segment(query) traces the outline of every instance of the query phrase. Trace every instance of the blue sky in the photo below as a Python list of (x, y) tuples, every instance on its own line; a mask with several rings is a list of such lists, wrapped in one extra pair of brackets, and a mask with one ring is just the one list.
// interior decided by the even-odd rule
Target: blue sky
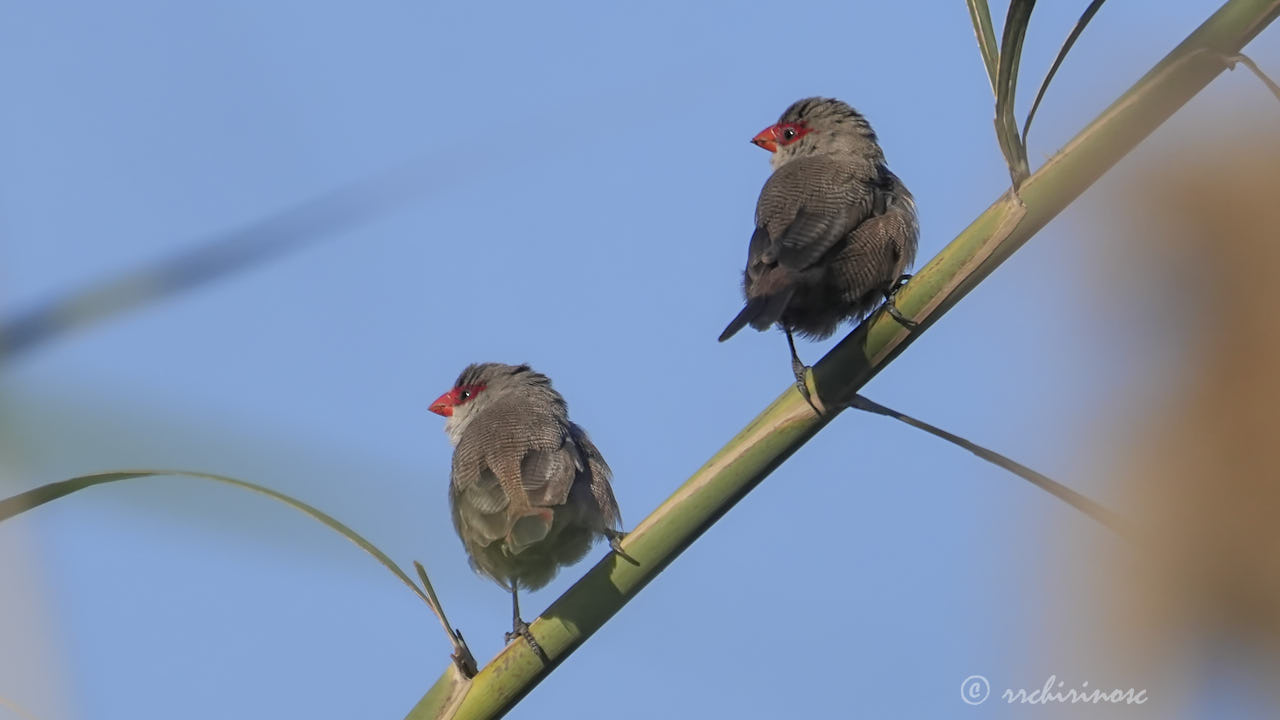
[[(865, 113), (921, 209), (921, 265), (1002, 192), (1009, 180), (992, 131), (992, 101), (963, 2), (770, 4), (706, 3), (121, 3), (5, 3), (0, 28), (0, 312), (11, 314), (334, 188), (410, 163), (434, 178), (414, 202), (279, 260), (44, 346), (0, 370), (0, 488), (4, 495), (76, 474), (123, 467), (178, 467), (227, 474), (283, 490), (335, 514), (405, 564), (420, 558), (482, 663), (501, 648), (509, 598), (470, 570), (447, 517), (448, 442), (428, 405), (469, 361), (528, 362), (551, 376), (612, 466), (625, 524), (632, 527), (789, 383), (785, 341), (774, 331), (714, 341), (740, 306), (738, 282), (768, 156), (746, 142), (795, 99), (816, 94), (839, 96)], [(1014, 709), (960, 703), (961, 680), (982, 673), (997, 687), (1039, 687), (1050, 674), (1123, 687), (1163, 682), (1111, 666), (1082, 598), (1106, 592), (1072, 550), (1119, 547), (1086, 519), (974, 458), (885, 419), (846, 413), (780, 468), (526, 699), (513, 716), (699, 717), (1014, 716)], [(308, 519), (249, 494), (176, 479), (93, 490), (0, 526), (0, 569), (17, 581), (2, 594), (0, 695), (42, 718), (402, 717), (446, 665), (447, 644), (426, 608), (370, 559)], [(1118, 240), (1104, 200), (1125, 188), (1126, 167), (1259, 122), (1274, 102), (1242, 71), (1221, 78), (948, 315), (867, 388), (867, 395), (986, 443), (1086, 492), (1111, 501), (1092, 452), (1107, 435), (1097, 402), (1123, 407), (1159, 379), (1090, 349), (1105, 341), (1136, 358), (1151, 354), (1094, 295), (1097, 251)], [(1216, 9), (1214, 2), (1108, 3), (1076, 47), (1044, 104), (1030, 139), (1034, 167)], [(1083, 3), (1040, 3), (1026, 44), (1024, 107)], [(523, 603), (532, 617), (589, 567), (584, 562)], [(1262, 67), (1280, 70), (1274, 27), (1249, 48)], [(816, 360), (830, 343), (802, 343), (802, 358)], [(1151, 717), (1178, 708), (1165, 693)]]

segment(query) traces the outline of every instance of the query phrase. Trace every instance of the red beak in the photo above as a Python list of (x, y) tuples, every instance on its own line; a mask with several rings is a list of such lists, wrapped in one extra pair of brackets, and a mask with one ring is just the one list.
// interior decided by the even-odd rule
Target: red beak
[(772, 125), (759, 133), (750, 141), (754, 144), (772, 153), (778, 150), (777, 137), (778, 129), (777, 125)]
[(445, 417), (452, 417), (456, 403), (454, 396), (454, 391), (450, 390), (439, 397), (429, 406), (429, 411)]

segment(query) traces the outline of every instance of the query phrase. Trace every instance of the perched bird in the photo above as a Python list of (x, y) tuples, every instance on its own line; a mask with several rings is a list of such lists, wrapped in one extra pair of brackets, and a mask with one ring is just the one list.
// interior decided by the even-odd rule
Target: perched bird
[(610, 484), (611, 470), (584, 430), (569, 420), (565, 400), (552, 386), (549, 378), (526, 365), (473, 364), (464, 369), (451, 389), (429, 406), (431, 411), (447, 418), (444, 428), (454, 448), (449, 496), (453, 521), (474, 570), (511, 592), (513, 605), (513, 630), (506, 637), (523, 636), (537, 652), (542, 653), (519, 613), (518, 589), (534, 590), (547, 585), (561, 567), (580, 561), (597, 537), (606, 537), (620, 554), (620, 512)]
[(753, 137), (752, 143), (771, 152), (772, 173), (759, 195), (743, 284), (746, 305), (721, 334), (719, 341), (725, 341), (748, 324), (760, 331), (778, 323), (786, 334), (799, 390), (808, 398), (804, 377), (806, 368), (796, 354), (793, 332), (817, 340), (830, 336), (843, 320), (860, 320), (887, 298), (915, 256), (919, 231), (914, 200), (902, 182), (886, 167), (884, 155), (867, 120), (844, 101), (815, 97), (794, 102), (774, 124)]

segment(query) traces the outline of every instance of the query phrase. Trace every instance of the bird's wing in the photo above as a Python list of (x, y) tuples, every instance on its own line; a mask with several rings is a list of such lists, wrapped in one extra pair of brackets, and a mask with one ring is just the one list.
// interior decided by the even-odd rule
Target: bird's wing
[(889, 292), (897, 278), (910, 266), (915, 256), (919, 232), (914, 200), (908, 191), (892, 174), (885, 170), (886, 179), (879, 184), (873, 196), (874, 213), (857, 227), (850, 236), (846, 250), (842, 251), (841, 261), (832, 266), (831, 271), (842, 276), (839, 284), (844, 290), (848, 302), (863, 305), (861, 312), (869, 312), (880, 301), (874, 294)]
[(575, 478), (585, 468), (583, 459), (572, 441), (566, 433), (559, 448), (533, 449), (525, 454), (520, 465), (520, 484), (530, 505), (536, 507), (554, 507), (565, 503)]
[(772, 242), (767, 228), (762, 224), (757, 226), (751, 237), (749, 245), (747, 270), (749, 274), (755, 273), (758, 269), (775, 261), (767, 251), (771, 248)]
[(914, 260), (918, 241), (919, 229), (915, 203), (911, 194), (896, 176), (885, 167), (879, 166), (880, 174), (872, 189), (872, 214), (858, 226), (851, 240), (852, 244), (888, 248), (894, 268), (885, 268), (882, 276), (893, 275), (895, 280)]
[(450, 497), (453, 502), (456, 526), (472, 529), (487, 544), (505, 538), (511, 541), (513, 532), (524, 518), (537, 527), (526, 527), (518, 533), (524, 540), (520, 545), (526, 545), (549, 531), (553, 518), (552, 509), (566, 502), (575, 477), (586, 466), (563, 423), (536, 410), (518, 406), (493, 409), (500, 422), (478, 417), (461, 439), (455, 451)]
[[(585, 460), (590, 474), (589, 485), (590, 500), (596, 511), (587, 515), (600, 517), (604, 528), (617, 530), (621, 528), (622, 521), (619, 507), (611, 486), (612, 472), (600, 452), (583, 429), (575, 424), (570, 423), (571, 436)], [(571, 489), (571, 493), (578, 493), (582, 491), (580, 482), (578, 487)], [(585, 497), (578, 502), (586, 502)]]
[(497, 476), (483, 462), (459, 463), (455, 457), (449, 496), (455, 529), (464, 540), (473, 539), (479, 546), (486, 546), (504, 537), (510, 529), (506, 511), (510, 503)]
[(802, 270), (814, 265), (842, 239), (846, 236), (853, 226), (839, 213), (817, 213), (802, 207), (797, 212), (795, 218), (776, 242), (766, 253), (766, 257), (772, 255), (774, 262), (789, 269)]
[(766, 182), (757, 205), (757, 226), (772, 228), (773, 243), (759, 255), (764, 263), (798, 271), (807, 269), (818, 263), (855, 228), (872, 214), (874, 205), (873, 193), (867, 186), (875, 183), (874, 169), (857, 164), (838, 161), (828, 157), (816, 156), (795, 160), (780, 168)]

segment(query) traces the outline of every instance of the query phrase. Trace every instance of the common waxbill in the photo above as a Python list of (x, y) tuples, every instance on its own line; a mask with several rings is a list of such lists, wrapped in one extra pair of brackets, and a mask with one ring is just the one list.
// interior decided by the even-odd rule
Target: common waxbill
[(449, 498), (454, 523), (474, 570), (512, 592), (513, 630), (506, 639), (521, 635), (541, 654), (519, 611), (518, 589), (534, 590), (545, 586), (561, 568), (581, 560), (597, 537), (606, 537), (620, 553), (620, 512), (610, 484), (611, 471), (583, 429), (568, 419), (566, 401), (552, 386), (549, 378), (525, 365), (473, 364), (462, 370), (453, 387), (430, 406), (430, 410), (447, 418), (444, 428), (454, 448)]
[(906, 268), (914, 261), (919, 230), (913, 197), (886, 165), (884, 155), (867, 120), (849, 105), (836, 99), (813, 97), (794, 102), (774, 124), (753, 137), (752, 143), (771, 152), (772, 173), (758, 198), (743, 285), (747, 304), (718, 338), (724, 342), (747, 324), (761, 331), (777, 323), (786, 334), (799, 389), (808, 398), (804, 377), (806, 368), (796, 354), (793, 332), (815, 340), (829, 337), (845, 319), (858, 321), (878, 306), (895, 287)]

